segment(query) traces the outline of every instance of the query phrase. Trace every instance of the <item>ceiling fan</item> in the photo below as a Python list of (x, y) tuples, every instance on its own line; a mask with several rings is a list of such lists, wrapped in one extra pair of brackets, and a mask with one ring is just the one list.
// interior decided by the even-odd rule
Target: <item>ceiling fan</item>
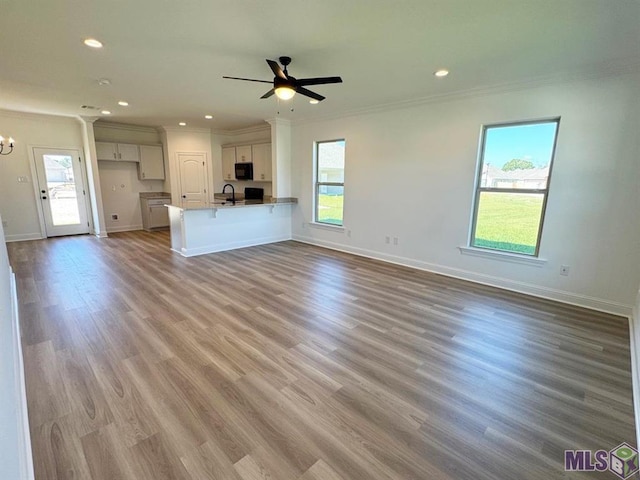
[(283, 100), (287, 100), (293, 97), (296, 92), (318, 101), (323, 101), (325, 97), (307, 89), (306, 86), (314, 85), (338, 83), (342, 83), (341, 77), (323, 77), (315, 78), (297, 79), (288, 74), (287, 67), (291, 62), (291, 57), (282, 56), (278, 58), (284, 69), (284, 71), (276, 61), (267, 59), (266, 61), (275, 75), (273, 81), (224, 76), (222, 78), (265, 83), (273, 83), (273, 88), (263, 95), (262, 99), (268, 98), (275, 93), (277, 97)]

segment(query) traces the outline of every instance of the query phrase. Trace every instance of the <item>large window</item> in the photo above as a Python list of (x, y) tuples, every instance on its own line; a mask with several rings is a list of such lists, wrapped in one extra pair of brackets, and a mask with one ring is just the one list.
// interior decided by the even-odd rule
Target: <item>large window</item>
[(474, 207), (474, 215), (470, 243), (474, 247), (534, 256), (538, 254), (551, 171), (559, 123), (559, 119), (541, 121), (485, 126), (483, 132)]
[(315, 222), (343, 226), (344, 182), (345, 152), (345, 142), (343, 138), (339, 140), (316, 142), (315, 187)]

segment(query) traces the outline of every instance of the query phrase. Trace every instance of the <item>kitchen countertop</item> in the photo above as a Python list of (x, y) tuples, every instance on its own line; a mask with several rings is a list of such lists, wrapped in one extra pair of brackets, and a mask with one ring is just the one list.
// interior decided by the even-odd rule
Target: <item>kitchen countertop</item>
[(235, 205), (222, 199), (217, 199), (212, 203), (206, 206), (196, 207), (184, 207), (177, 205), (166, 205), (172, 207), (179, 208), (183, 210), (203, 210), (223, 208), (225, 209), (232, 208), (252, 207), (265, 205), (270, 206), (292, 204), (297, 204), (297, 198), (272, 198), (268, 197), (263, 200), (242, 200), (236, 201)]
[(166, 192), (140, 192), (139, 195), (140, 198), (145, 198), (149, 199), (158, 198), (171, 198), (171, 194)]

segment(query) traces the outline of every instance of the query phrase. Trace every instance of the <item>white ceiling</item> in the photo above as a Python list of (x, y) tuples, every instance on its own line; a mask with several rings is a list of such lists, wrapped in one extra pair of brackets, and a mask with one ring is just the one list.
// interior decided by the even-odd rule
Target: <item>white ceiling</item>
[[(235, 129), (258, 124), (279, 114), (284, 118), (301, 119), (346, 113), (378, 105), (415, 100), (469, 90), (640, 65), (640, 0), (629, 0), (157, 0), (0, 0), (0, 109), (68, 115), (93, 115), (79, 107), (88, 104), (113, 111), (108, 121), (156, 126), (187, 122), (189, 126)], [(279, 105), (275, 97), (259, 100), (270, 85), (221, 79), (223, 75), (271, 80), (273, 76), (265, 61), (285, 54), (294, 58), (288, 72), (298, 78), (341, 75), (345, 83), (310, 88), (328, 98), (316, 106), (300, 95)], [(88, 49), (81, 40), (93, 36), (105, 44), (101, 50)], [(452, 71), (446, 79), (436, 79), (432, 73), (442, 66)], [(98, 86), (99, 78), (111, 79), (111, 86)], [(129, 100), (130, 107), (118, 107), (117, 100)], [(214, 115), (214, 120), (204, 120), (205, 113)]]

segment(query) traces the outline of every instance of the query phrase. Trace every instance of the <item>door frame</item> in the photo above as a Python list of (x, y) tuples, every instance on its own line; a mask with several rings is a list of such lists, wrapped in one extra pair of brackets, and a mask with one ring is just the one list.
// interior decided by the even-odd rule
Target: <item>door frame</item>
[(36, 158), (33, 152), (35, 148), (55, 150), (73, 150), (78, 151), (81, 159), (80, 163), (82, 179), (85, 186), (85, 203), (88, 223), (90, 232), (94, 230), (93, 221), (93, 215), (91, 202), (89, 196), (88, 185), (88, 177), (84, 152), (83, 147), (73, 146), (57, 146), (28, 144), (27, 146), (31, 176), (31, 182), (33, 190), (40, 227), (40, 231), (41, 239), (48, 238), (47, 235), (44, 211), (40, 199), (40, 189), (38, 183), (38, 179), (36, 165)]

